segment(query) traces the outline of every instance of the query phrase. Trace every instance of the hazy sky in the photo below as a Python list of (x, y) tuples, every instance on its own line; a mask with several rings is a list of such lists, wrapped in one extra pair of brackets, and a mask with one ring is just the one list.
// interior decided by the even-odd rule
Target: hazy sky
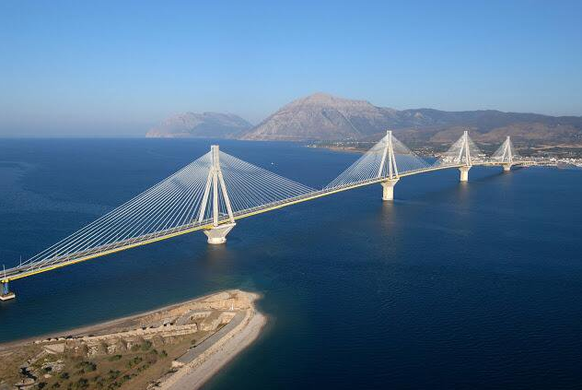
[(318, 91), (367, 100), (376, 105), (401, 109), (424, 107), (452, 110), (487, 109), (567, 115), (582, 115), (582, 1), (377, 1), (229, 1), (45, 1), (1, 0), (0, 5), (0, 136), (107, 135), (143, 135), (148, 127), (173, 114), (185, 111), (215, 111), (236, 113), (255, 123), (290, 100)]

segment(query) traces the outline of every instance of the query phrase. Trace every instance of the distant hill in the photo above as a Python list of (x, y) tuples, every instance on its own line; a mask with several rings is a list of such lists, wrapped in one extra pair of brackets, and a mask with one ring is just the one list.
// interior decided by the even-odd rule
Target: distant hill
[(555, 117), (536, 114), (510, 113), (492, 110), (449, 112), (430, 109), (417, 109), (399, 110), (377, 107), (366, 101), (345, 99), (322, 93), (317, 93), (287, 104), (255, 127), (241, 132), (237, 138), (249, 140), (281, 140), (298, 141), (321, 140), (372, 140), (379, 139), (387, 129), (393, 129), (404, 142), (419, 143), (449, 143), (457, 139), (464, 129), (469, 129), (474, 140), (487, 143), (499, 143), (509, 134), (516, 142), (535, 144), (582, 144), (582, 117)]
[(242, 131), (252, 128), (251, 124), (237, 115), (220, 113), (206, 112), (200, 114), (196, 113), (188, 112), (186, 113), (172, 117), (166, 120), (159, 125), (151, 129), (147, 132), (146, 137), (153, 138), (231, 138)]
[(344, 99), (321, 93), (317, 93), (301, 99), (294, 101), (277, 111), (251, 130), (242, 133), (239, 138), (251, 140), (289, 140), (293, 141), (320, 140), (359, 139), (385, 130), (388, 122), (394, 110), (379, 108), (365, 101)]
[(344, 141), (349, 140), (372, 141), (380, 139), (388, 129), (394, 130), (398, 138), (411, 146), (449, 144), (459, 137), (463, 130), (469, 130), (473, 139), (481, 143), (497, 144), (509, 135), (518, 144), (534, 146), (582, 146), (582, 117), (568, 116), (557, 117), (526, 113), (512, 113), (490, 110), (451, 112), (423, 108), (402, 110), (374, 106), (367, 101), (346, 99), (322, 93), (317, 93), (294, 101), (284, 106), (255, 127), (237, 115), (207, 112), (200, 114), (190, 112), (170, 118), (150, 130), (146, 136), (173, 138), (187, 137), (206, 138), (233, 138), (249, 140), (322, 141)]

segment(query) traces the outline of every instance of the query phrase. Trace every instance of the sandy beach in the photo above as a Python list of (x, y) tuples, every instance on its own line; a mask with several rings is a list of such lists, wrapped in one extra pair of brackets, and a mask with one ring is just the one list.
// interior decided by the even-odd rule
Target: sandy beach
[(253, 311), (248, 313), (243, 322), (221, 340), (212, 346), (212, 350), (183, 367), (166, 381), (161, 384), (160, 388), (167, 390), (189, 390), (198, 389), (205, 383), (223, 367), (254, 341), (257, 339), (261, 331), (267, 322), (267, 317), (257, 311)]

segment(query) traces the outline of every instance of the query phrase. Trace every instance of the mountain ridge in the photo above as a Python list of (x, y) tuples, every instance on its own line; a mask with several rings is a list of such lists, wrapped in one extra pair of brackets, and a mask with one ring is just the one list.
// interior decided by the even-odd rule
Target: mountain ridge
[(465, 130), (470, 130), (476, 140), (484, 142), (500, 142), (507, 134), (522, 142), (569, 143), (582, 144), (582, 117), (570, 116), (557, 117), (532, 113), (514, 113), (495, 110), (455, 111), (444, 111), (427, 108), (398, 110), (391, 108), (375, 106), (364, 100), (351, 100), (320, 93), (295, 100), (284, 106), (253, 128), (242, 132), (237, 138), (251, 140), (323, 141), (374, 140), (381, 138), (387, 129), (394, 130), (402, 140), (420, 143), (441, 143), (454, 141)]
[[(445, 111), (427, 108), (397, 110), (389, 107), (378, 107), (365, 100), (353, 100), (318, 92), (289, 102), (255, 126), (236, 116), (239, 120), (221, 118), (217, 125), (213, 118), (204, 117), (204, 125), (199, 124), (199, 115), (234, 115), (230, 114), (204, 113), (200, 114), (186, 113), (181, 116), (188, 116), (184, 122), (180, 116), (164, 121), (161, 126), (169, 136), (176, 137), (187, 136), (269, 141), (339, 141), (356, 140), (373, 141), (381, 138), (387, 129), (393, 130), (403, 142), (422, 144), (447, 143), (455, 140), (465, 130), (470, 130), (475, 141), (486, 142), (500, 142), (508, 135), (518, 142), (532, 144), (555, 145), (570, 144), (582, 146), (582, 117), (574, 116), (554, 116), (532, 113), (519, 113), (488, 110)], [(147, 133), (151, 136), (159, 136), (155, 127)], [(213, 125), (219, 129), (212, 129)]]

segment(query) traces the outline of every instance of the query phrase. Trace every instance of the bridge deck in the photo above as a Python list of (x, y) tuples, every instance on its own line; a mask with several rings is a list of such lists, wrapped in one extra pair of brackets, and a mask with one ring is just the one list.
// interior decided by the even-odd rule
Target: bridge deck
[[(142, 236), (128, 240), (120, 241), (115, 243), (68, 255), (44, 259), (41, 264), (28, 264), (7, 269), (1, 280), (4, 283), (38, 274), (59, 268), (140, 246), (168, 239), (200, 230), (213, 228), (212, 221), (208, 219), (203, 221), (177, 227)], [(292, 198), (251, 208), (234, 213), (234, 220), (241, 219), (300, 203), (316, 199), (349, 190), (386, 181), (386, 176), (329, 188), (325, 188)], [(403, 177), (443, 170), (463, 167), (463, 164), (453, 164), (424, 168), (400, 173), (398, 177)], [(472, 166), (501, 166), (505, 163), (495, 162), (472, 163)], [(534, 161), (516, 161), (511, 165), (534, 165)], [(220, 220), (220, 224), (230, 222), (226, 216)]]

